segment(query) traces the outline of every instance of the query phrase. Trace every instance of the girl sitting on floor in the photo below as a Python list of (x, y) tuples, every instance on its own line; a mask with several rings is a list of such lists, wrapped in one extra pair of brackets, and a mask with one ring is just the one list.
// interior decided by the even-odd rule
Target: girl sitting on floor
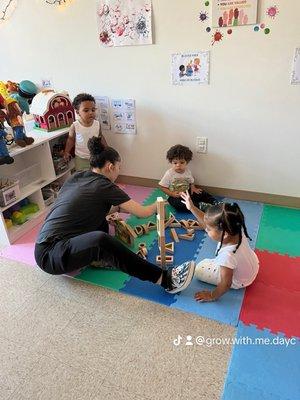
[(218, 286), (213, 291), (200, 291), (195, 294), (195, 300), (203, 302), (216, 300), (230, 289), (239, 289), (249, 286), (256, 278), (259, 268), (259, 262), (256, 255), (249, 245), (247, 238), (251, 240), (248, 234), (243, 214), (237, 203), (220, 203), (209, 207), (205, 214), (196, 207), (194, 205), (188, 192), (182, 193), (182, 201), (201, 223), (204, 223), (206, 231), (209, 237), (219, 243), (217, 249), (215, 259), (205, 259), (196, 265), (195, 276), (201, 281)]

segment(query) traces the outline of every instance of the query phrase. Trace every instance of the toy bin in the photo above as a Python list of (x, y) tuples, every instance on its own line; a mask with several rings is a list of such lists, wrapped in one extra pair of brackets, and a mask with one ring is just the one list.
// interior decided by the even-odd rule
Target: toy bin
[(19, 184), (18, 180), (8, 180), (10, 179), (2, 180), (4, 179), (0, 180), (0, 204), (3, 208), (4, 207), (16, 201), (20, 196), (20, 191)]

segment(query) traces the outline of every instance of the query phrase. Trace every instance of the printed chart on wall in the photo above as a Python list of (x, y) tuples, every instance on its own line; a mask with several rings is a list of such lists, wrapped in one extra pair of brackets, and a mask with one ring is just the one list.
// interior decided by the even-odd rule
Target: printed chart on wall
[(209, 84), (209, 50), (204, 52), (177, 53), (172, 55), (172, 81), (173, 85), (200, 84)]
[(131, 99), (111, 99), (112, 121), (112, 129), (115, 133), (128, 134), (136, 134), (137, 129), (136, 128), (136, 119), (135, 104), (135, 100)]
[(293, 66), (291, 82), (293, 84), (300, 84), (300, 48), (296, 48), (293, 62)]
[(97, 14), (99, 42), (106, 47), (113, 46), (143, 45), (152, 44), (152, 5), (151, 0), (129, 0), (125, 1), (115, 0), (101, 0), (97, 2)]
[(257, 14), (258, 0), (212, 0), (212, 23), (213, 27), (225, 27), (230, 26), (249, 25), (257, 23)]
[(100, 123), (102, 130), (110, 130), (111, 128), (110, 115), (109, 111), (110, 107), (109, 102), (109, 98), (106, 96), (96, 96), (95, 98), (98, 110), (98, 119)]

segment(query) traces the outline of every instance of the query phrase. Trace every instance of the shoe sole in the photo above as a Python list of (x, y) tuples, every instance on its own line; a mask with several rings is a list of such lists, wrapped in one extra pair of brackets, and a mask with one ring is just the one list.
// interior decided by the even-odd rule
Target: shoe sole
[(196, 265), (195, 261), (191, 261), (190, 264), (190, 265), (186, 279), (183, 285), (175, 289), (168, 291), (167, 292), (171, 294), (174, 294), (182, 291), (187, 288), (190, 284), (193, 278), (195, 270)]

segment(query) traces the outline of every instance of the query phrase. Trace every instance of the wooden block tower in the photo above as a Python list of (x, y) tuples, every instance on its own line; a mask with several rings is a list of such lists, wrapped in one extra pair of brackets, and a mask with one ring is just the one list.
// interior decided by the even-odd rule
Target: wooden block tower
[(162, 269), (166, 269), (166, 264), (165, 235), (165, 202), (163, 198), (158, 196), (157, 201), (157, 226), (158, 240), (158, 244), (160, 251), (160, 256), (159, 258)]

